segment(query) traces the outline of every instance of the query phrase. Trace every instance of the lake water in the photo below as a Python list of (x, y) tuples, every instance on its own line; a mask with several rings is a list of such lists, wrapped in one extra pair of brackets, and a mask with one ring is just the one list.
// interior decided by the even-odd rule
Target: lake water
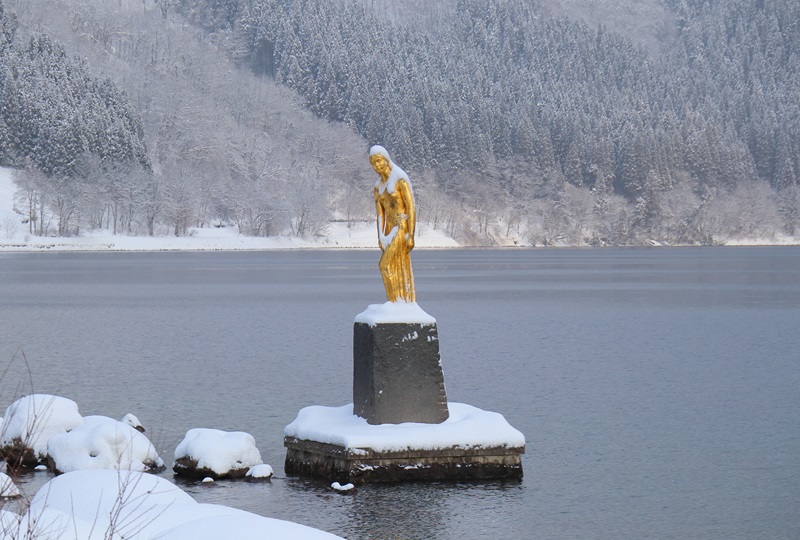
[[(499, 412), (527, 437), (523, 481), (362, 486), (354, 496), (337, 496), (324, 482), (284, 477), (282, 431), (304, 405), (338, 406), (352, 401), (352, 321), (368, 304), (384, 302), (375, 251), (312, 251), (233, 253), (0, 254), (0, 362), (10, 367), (0, 381), (0, 410), (21, 393), (52, 393), (75, 399), (84, 415), (136, 413), (169, 466), (177, 444), (193, 426), (253, 433), (263, 457), (277, 472), (269, 484), (219, 482), (208, 488), (191, 482), (181, 485), (199, 501), (219, 503), (324, 529), (351, 539), (755, 539), (800, 539), (800, 248), (599, 249), (414, 251), (419, 304), (437, 319), (448, 399)], [(24, 487), (30, 494), (51, 477), (50, 472), (24, 475)]]

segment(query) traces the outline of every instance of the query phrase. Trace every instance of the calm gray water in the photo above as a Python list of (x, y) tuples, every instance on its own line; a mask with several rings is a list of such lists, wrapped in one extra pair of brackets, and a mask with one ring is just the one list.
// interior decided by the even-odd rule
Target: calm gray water
[[(527, 437), (523, 481), (507, 483), (449, 483), (364, 486), (351, 498), (331, 493), (327, 483), (284, 477), (282, 431), (301, 407), (313, 404), (337, 406), (351, 401), (352, 318), (370, 303), (384, 302), (374, 251), (311, 251), (240, 253), (70, 254), (0, 254), (0, 365), (10, 367), (0, 381), (0, 410), (19, 393), (53, 393), (75, 399), (83, 414), (138, 415), (168, 465), (176, 445), (193, 426), (253, 433), (265, 461), (276, 469), (276, 478), (264, 486), (222, 481), (211, 487), (182, 484), (198, 501), (223, 504), (328, 530), (351, 539), (779, 539), (800, 539), (800, 248), (755, 248), (492, 250), (414, 251), (419, 304), (438, 319), (448, 398), (500, 412)], [(22, 478), (31, 494), (52, 476), (36, 472)]]

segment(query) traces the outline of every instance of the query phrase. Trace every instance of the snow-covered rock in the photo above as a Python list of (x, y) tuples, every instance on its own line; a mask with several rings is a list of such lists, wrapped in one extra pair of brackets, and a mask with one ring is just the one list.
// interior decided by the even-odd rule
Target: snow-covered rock
[(331, 484), (331, 488), (338, 493), (343, 494), (351, 494), (355, 493), (355, 487), (353, 483), (348, 483), (343, 485), (338, 482), (334, 482)]
[(260, 464), (252, 467), (248, 470), (245, 476), (245, 480), (254, 482), (261, 481), (266, 481), (271, 479), (274, 473), (274, 472), (271, 466), (267, 464)]
[(119, 421), (130, 426), (138, 431), (143, 433), (146, 431), (139, 419), (134, 415), (130, 413), (126, 413)]
[(7, 511), (0, 512), (0, 519), (5, 531), (11, 531), (9, 538), (46, 538), (50, 540), (98, 540), (106, 538), (109, 531), (113, 531), (114, 537), (132, 540), (185, 540), (203, 538), (233, 538), (240, 540), (271, 538), (290, 538), (298, 540), (328, 540), (341, 538), (329, 533), (291, 522), (267, 518), (243, 511), (215, 504), (200, 504), (174, 484), (158, 476), (128, 471), (84, 470), (60, 475), (43, 486), (33, 499), (25, 515), (19, 516)]
[(227, 432), (215, 429), (201, 428), (189, 429), (183, 441), (175, 449), (175, 461), (173, 468), (176, 474), (198, 478), (209, 476), (215, 479), (228, 478), (243, 478), (250, 468), (263, 463), (260, 453), (256, 447), (254, 438), (250, 434), (242, 432)]
[(4, 473), (0, 473), (0, 498), (16, 498), (21, 496), (21, 493), (11, 477)]
[(34, 394), (19, 399), (10, 405), (6, 410), (0, 438), (0, 454), (13, 468), (21, 466), (32, 468), (46, 459), (48, 441), (52, 436), (65, 433), (83, 422), (75, 401), (62, 397), (43, 394)]
[(138, 471), (160, 470), (165, 466), (156, 450), (146, 436), (132, 426), (133, 423), (140, 426), (138, 419), (134, 422), (124, 423), (105, 416), (86, 416), (82, 423), (68, 432), (52, 436), (47, 445), (48, 462), (52, 470), (58, 474), (77, 470), (94, 469), (122, 469)]

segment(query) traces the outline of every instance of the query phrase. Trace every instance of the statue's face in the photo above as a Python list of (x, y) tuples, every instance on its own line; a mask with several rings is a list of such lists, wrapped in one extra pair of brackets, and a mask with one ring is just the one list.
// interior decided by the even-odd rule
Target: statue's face
[(387, 177), (390, 173), (391, 169), (389, 162), (383, 155), (375, 154), (370, 157), (370, 161), (375, 171), (383, 177)]

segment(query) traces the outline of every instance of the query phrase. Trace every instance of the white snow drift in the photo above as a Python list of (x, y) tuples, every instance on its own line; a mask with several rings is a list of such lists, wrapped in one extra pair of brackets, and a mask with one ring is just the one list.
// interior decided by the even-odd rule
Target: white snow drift
[(3, 526), (0, 540), (16, 538), (38, 538), (50, 540), (99, 540), (112, 537), (133, 540), (193, 540), (199, 538), (234, 538), (238, 540), (250, 540), (269, 538), (290, 538), (300, 540), (327, 540), (341, 538), (329, 533), (290, 522), (263, 517), (247, 512), (215, 504), (200, 504), (174, 484), (158, 476), (128, 471), (90, 470), (72, 472), (54, 478), (38, 491), (25, 515), (20, 516), (7, 511), (0, 511), (0, 522)]

